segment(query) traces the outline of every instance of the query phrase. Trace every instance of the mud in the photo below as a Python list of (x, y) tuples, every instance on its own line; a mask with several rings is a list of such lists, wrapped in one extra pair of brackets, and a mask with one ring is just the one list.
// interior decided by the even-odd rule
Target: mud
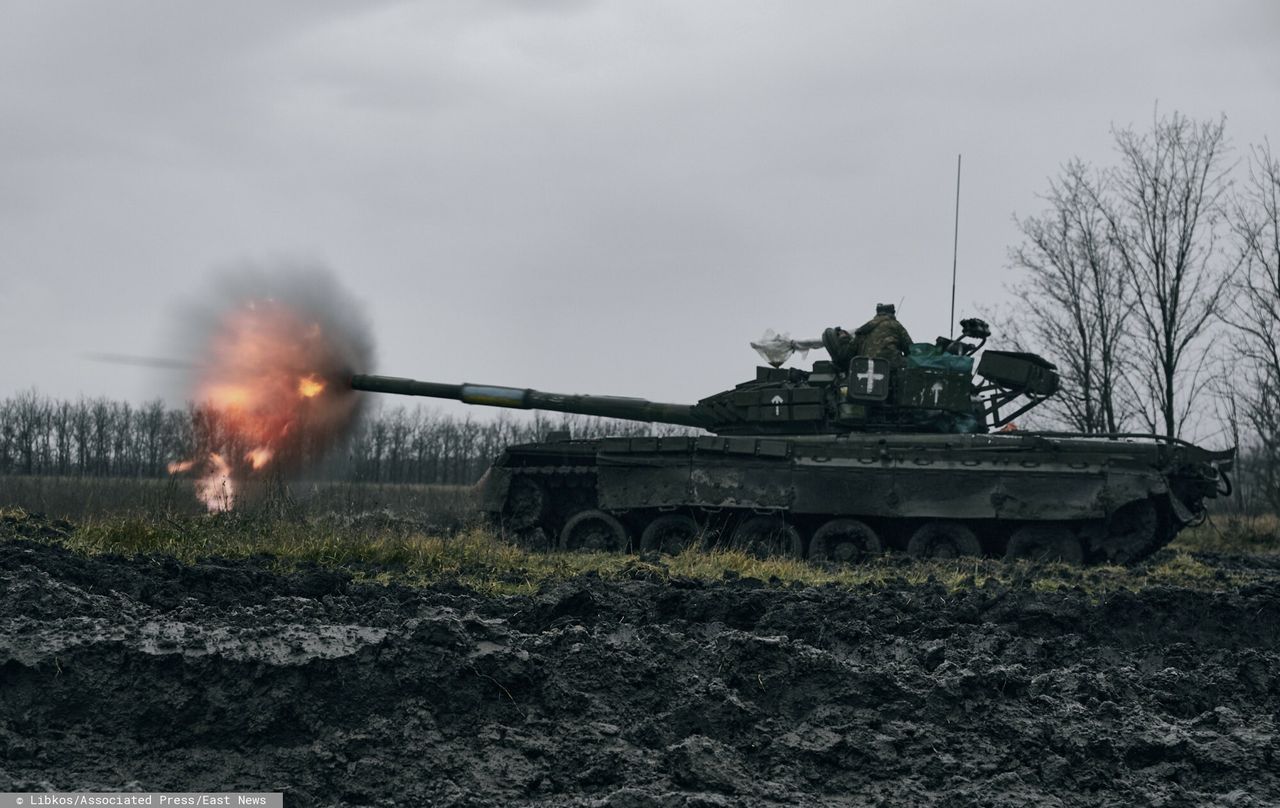
[(289, 805), (763, 806), (768, 805), (1275, 805), (1280, 796), (1280, 586), (1255, 585), (1218, 592), (1167, 588), (1101, 596), (988, 585), (953, 594), (936, 585), (893, 585), (875, 590), (787, 587), (740, 579), (713, 583), (649, 580), (639, 567), (634, 580), (574, 579), (525, 597), (485, 598), (453, 584), (417, 589), (363, 583), (320, 567), (277, 575), (263, 559), (182, 565), (163, 558), (80, 557), (45, 543), (14, 538), (0, 542), (0, 790), (284, 790)]

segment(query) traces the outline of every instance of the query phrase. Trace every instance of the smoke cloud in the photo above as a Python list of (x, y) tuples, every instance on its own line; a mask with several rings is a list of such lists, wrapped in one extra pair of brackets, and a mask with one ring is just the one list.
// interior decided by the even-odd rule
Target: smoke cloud
[(374, 351), (369, 327), (360, 306), (326, 269), (310, 266), (289, 266), (270, 269), (253, 267), (221, 273), (210, 291), (184, 311), (181, 327), (191, 364), (185, 375), (186, 394), (197, 408), (196, 457), (173, 464), (170, 471), (197, 475), (197, 492), (212, 511), (233, 507), (240, 481), (269, 472), (291, 473), (316, 460), (348, 434), (358, 414), (361, 398), (349, 388), (350, 375), (370, 370)]

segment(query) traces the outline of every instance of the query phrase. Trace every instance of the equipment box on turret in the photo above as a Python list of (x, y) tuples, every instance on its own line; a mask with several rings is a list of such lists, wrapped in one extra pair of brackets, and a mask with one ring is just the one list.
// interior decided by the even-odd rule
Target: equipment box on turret
[(1052, 395), (1058, 388), (1058, 377), (1053, 364), (1034, 354), (1018, 352), (987, 350), (982, 355), (976, 373), (988, 380), (1018, 391), (1040, 396)]
[(955, 374), (943, 371), (919, 369), (907, 369), (899, 372), (895, 393), (895, 404), (902, 407), (934, 409), (961, 412), (971, 411), (972, 407), (967, 384), (954, 384)]

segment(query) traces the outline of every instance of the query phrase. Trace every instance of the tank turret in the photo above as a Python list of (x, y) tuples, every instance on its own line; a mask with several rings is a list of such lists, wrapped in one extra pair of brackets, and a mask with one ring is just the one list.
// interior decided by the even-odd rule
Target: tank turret
[[(480, 384), (444, 384), (373, 375), (355, 375), (350, 384), (356, 390), (456, 400), (475, 405), (541, 410), (689, 426), (724, 435), (834, 435), (856, 432), (942, 433), (980, 433), (1003, 426), (1056, 392), (1059, 380), (1054, 365), (1034, 354), (987, 350), (974, 370), (973, 354), (984, 344), (967, 341), (964, 337), (980, 337), (985, 343), (986, 323), (968, 319), (962, 338), (913, 345), (907, 355), (887, 358), (855, 356), (844, 362), (825, 360), (815, 362), (811, 370), (758, 366), (755, 378), (691, 404), (658, 403), (638, 398), (558, 393)], [(759, 343), (751, 343), (763, 354), (768, 350)]]

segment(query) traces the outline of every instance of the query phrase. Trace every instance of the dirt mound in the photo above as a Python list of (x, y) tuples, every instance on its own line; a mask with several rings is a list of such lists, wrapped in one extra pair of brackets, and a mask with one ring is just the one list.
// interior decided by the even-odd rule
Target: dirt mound
[(989, 585), (954, 594), (932, 584), (865, 590), (769, 586), (749, 579), (720, 582), (573, 579), (528, 597), (484, 598), (454, 585), (420, 589), (366, 584), (322, 568), (276, 575), (262, 559), (185, 566), (163, 559), (84, 558), (34, 541), (0, 541), (0, 789), (285, 790), (292, 804), (663, 806), (809, 805), (1271, 805), (1280, 799), (1280, 589), (1261, 586), (1225, 592), (1161, 589), (1102, 597)]
[(0, 539), (15, 538), (44, 539), (57, 539), (69, 535), (74, 529), (74, 525), (67, 520), (50, 518), (40, 513), (31, 513), (21, 510), (6, 510), (0, 513)]

